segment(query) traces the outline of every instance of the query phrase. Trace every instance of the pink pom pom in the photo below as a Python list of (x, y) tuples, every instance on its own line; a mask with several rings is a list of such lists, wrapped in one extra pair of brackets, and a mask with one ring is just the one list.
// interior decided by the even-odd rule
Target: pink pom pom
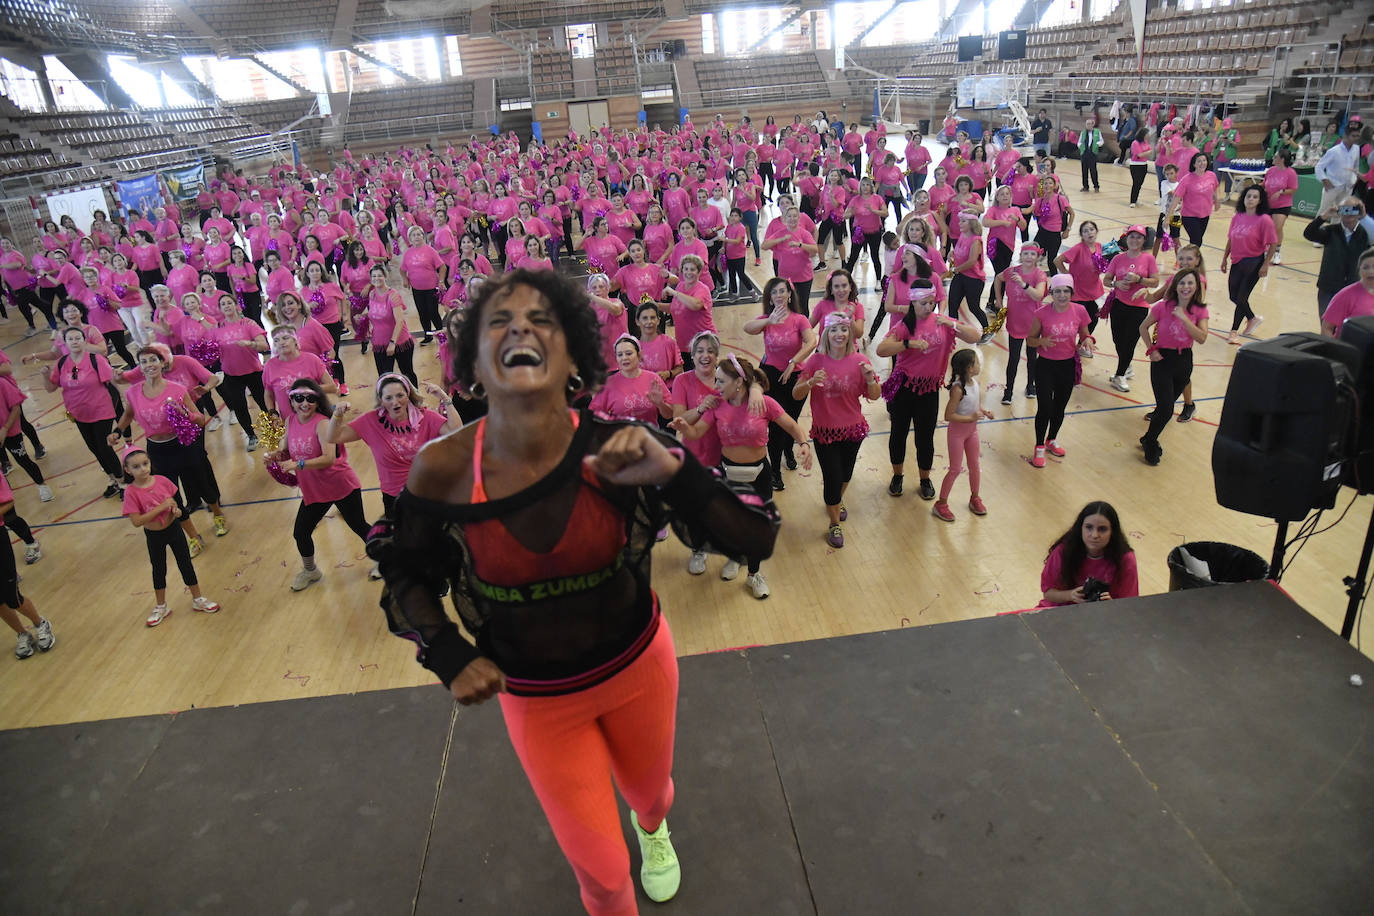
[(183, 406), (175, 400), (169, 398), (165, 404), (165, 411), (167, 419), (179, 443), (183, 445), (190, 445), (197, 441), (201, 434), (201, 427), (188, 415)]
[(295, 473), (284, 470), (279, 463), (275, 461), (268, 461), (265, 465), (267, 471), (272, 478), (277, 482), (285, 486), (292, 487), (298, 486), (298, 479)]
[(189, 342), (186, 347), (187, 353), (203, 365), (212, 365), (220, 360), (221, 354), (221, 346), (217, 341), (206, 338), (202, 338)]
[(1108, 259), (1100, 252), (1093, 252), (1092, 259), (1095, 270), (1100, 274), (1105, 273), (1109, 265)]
[(1161, 251), (1170, 251), (1176, 246), (1171, 235), (1167, 233), (1161, 234), (1160, 243)]
[(310, 309), (312, 317), (318, 319), (320, 315), (324, 312), (326, 305), (322, 289), (311, 289), (306, 298), (312, 303)]

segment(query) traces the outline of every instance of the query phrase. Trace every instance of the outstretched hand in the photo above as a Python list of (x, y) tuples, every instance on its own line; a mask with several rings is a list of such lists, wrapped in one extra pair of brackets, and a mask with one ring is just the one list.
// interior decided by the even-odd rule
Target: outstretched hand
[(618, 430), (605, 442), (597, 453), (584, 458), (585, 465), (599, 477), (613, 484), (629, 486), (646, 486), (666, 484), (679, 470), (683, 459), (668, 449), (648, 430), (639, 426), (627, 426)]

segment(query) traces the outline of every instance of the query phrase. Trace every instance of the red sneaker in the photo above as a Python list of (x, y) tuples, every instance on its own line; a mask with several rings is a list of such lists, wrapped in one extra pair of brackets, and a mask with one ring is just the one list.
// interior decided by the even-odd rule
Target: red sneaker
[(1035, 446), (1034, 456), (1031, 460), (1031, 465), (1036, 468), (1044, 468), (1046, 465), (1046, 446)]
[(937, 500), (934, 504), (932, 510), (933, 515), (938, 518), (948, 522), (953, 522), (955, 517), (946, 500)]
[(978, 516), (986, 516), (987, 510), (981, 498), (977, 496), (971, 496), (968, 506), (971, 512)]
[(1059, 445), (1056, 440), (1049, 440), (1046, 445), (1046, 449), (1050, 455), (1057, 457), (1064, 457), (1066, 454), (1066, 450)]

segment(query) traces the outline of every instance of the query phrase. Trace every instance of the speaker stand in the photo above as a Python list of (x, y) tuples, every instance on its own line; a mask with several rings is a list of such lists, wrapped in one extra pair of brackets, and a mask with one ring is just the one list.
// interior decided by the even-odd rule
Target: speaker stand
[(1286, 546), (1289, 521), (1276, 520), (1278, 526), (1269, 571), (1269, 578), (1276, 582), (1280, 581), (1283, 569), (1283, 562)]
[(1340, 636), (1349, 642), (1354, 630), (1355, 622), (1365, 598), (1366, 580), (1374, 548), (1374, 512), (1372, 512), (1370, 521), (1356, 573), (1354, 577), (1345, 577), (1343, 581), (1346, 585), (1349, 598)]

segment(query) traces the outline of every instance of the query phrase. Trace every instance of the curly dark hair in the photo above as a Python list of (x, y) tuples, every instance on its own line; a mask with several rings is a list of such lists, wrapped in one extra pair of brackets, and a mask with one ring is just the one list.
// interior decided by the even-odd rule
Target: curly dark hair
[(309, 378), (302, 378), (294, 380), (288, 391), (298, 388), (308, 389), (316, 395), (317, 399), (316, 412), (327, 418), (332, 416), (334, 408), (328, 397), (316, 380)]
[(553, 311), (567, 339), (568, 351), (583, 382), (582, 391), (590, 392), (599, 388), (607, 377), (598, 322), (585, 290), (556, 272), (521, 268), (483, 285), (470, 304), (453, 349), (452, 376), (459, 384), (471, 388), (476, 381), (474, 370), (484, 309), (509, 297), (517, 286), (525, 286), (536, 292)]

